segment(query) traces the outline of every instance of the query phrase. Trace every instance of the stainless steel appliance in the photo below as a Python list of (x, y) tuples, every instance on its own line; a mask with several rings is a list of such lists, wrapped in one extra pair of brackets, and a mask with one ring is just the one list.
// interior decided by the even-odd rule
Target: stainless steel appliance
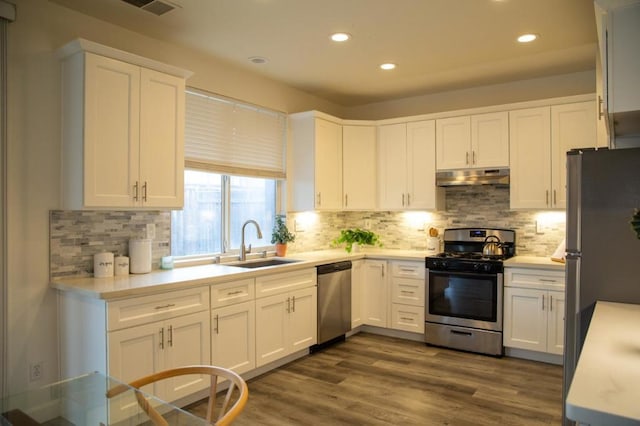
[[(566, 294), (563, 402), (567, 394), (595, 305), (598, 300), (627, 303), (640, 303), (640, 280), (638, 267), (640, 263), (640, 240), (630, 224), (634, 211), (640, 207), (640, 148), (610, 150), (574, 150), (567, 154), (567, 218), (566, 249)], [(573, 423), (565, 417), (565, 424)]]
[(352, 263), (349, 261), (344, 261), (323, 265), (317, 266), (318, 284), (318, 304), (317, 313), (318, 319), (317, 324), (318, 342), (316, 347), (330, 342), (336, 339), (344, 338), (345, 333), (351, 330), (351, 273)]
[[(479, 228), (457, 228), (444, 230), (444, 252), (434, 256), (427, 257), (425, 324), (425, 341), (429, 344), (494, 355), (503, 355), (502, 333), (503, 325), (503, 260), (515, 255), (515, 231), (511, 230)], [(503, 254), (492, 256), (483, 255), (483, 248), (488, 237), (492, 240), (499, 239)]]

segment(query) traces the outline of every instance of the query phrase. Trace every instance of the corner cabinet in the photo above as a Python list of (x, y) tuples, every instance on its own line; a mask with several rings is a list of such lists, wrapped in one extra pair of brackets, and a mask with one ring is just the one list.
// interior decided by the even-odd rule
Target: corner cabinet
[(364, 260), (362, 275), (362, 301), (363, 323), (369, 325), (387, 328), (388, 324), (389, 294), (387, 262), (379, 260)]
[(511, 111), (509, 115), (510, 143), (510, 205), (512, 209), (566, 209), (566, 151), (577, 148), (592, 148), (597, 146), (596, 125), (597, 116), (596, 101), (592, 101), (580, 102)]
[(190, 73), (126, 53), (84, 41), (77, 41), (61, 48), (63, 75), (63, 120), (62, 191), (64, 208), (72, 209), (95, 208), (183, 208), (183, 196), (185, 95), (185, 79)]
[(540, 270), (520, 268), (505, 268), (504, 307), (504, 321), (503, 342), (505, 347), (516, 348), (559, 355), (563, 355), (564, 339), (565, 288), (565, 275), (563, 271)]
[(437, 170), (476, 168), (509, 167), (509, 125), (507, 112), (498, 112), (476, 115), (455, 117), (436, 120), (436, 156)]
[(433, 120), (425, 121), (382, 125), (378, 127), (378, 207), (382, 210), (413, 210), (418, 209), (435, 210), (443, 207), (444, 193), (442, 188), (437, 188), (435, 182), (436, 163), (435, 158), (435, 124)]

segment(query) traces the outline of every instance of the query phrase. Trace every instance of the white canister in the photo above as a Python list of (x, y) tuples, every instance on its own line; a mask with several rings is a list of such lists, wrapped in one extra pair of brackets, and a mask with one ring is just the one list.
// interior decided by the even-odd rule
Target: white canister
[(427, 252), (431, 255), (439, 253), (440, 249), (440, 239), (437, 237), (427, 237)]
[(114, 257), (113, 253), (109, 252), (102, 252), (94, 255), (94, 277), (98, 278), (109, 277), (114, 276)]
[(122, 276), (129, 275), (129, 257), (125, 256), (117, 256), (114, 258), (115, 270), (115, 275), (118, 276)]
[(129, 252), (130, 262), (129, 267), (130, 273), (135, 274), (146, 273), (151, 272), (152, 258), (152, 239), (131, 239), (129, 242)]

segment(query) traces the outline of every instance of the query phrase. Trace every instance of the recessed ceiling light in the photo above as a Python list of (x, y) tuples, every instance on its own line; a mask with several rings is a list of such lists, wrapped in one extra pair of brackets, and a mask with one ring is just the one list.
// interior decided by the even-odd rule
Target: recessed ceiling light
[(258, 56), (254, 56), (248, 58), (250, 62), (254, 63), (255, 64), (264, 64), (268, 62), (268, 59), (264, 57)]
[(351, 38), (350, 34), (346, 33), (335, 33), (331, 35), (331, 39), (336, 42), (343, 42), (348, 40)]
[(532, 34), (526, 34), (520, 35), (517, 39), (518, 42), (522, 43), (526, 43), (531, 42), (537, 39), (538, 37), (538, 35), (534, 34), (530, 33)]
[(380, 68), (384, 70), (392, 70), (396, 68), (396, 64), (392, 63), (384, 63), (380, 65)]

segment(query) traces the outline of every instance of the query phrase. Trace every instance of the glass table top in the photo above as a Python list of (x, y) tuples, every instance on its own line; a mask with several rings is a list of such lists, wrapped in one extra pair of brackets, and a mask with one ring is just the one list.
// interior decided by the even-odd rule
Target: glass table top
[[(107, 399), (107, 391), (123, 383), (98, 373), (91, 373), (6, 397), (0, 400), (0, 426), (13, 425), (28, 426), (33, 425), (80, 426), (89, 425), (93, 426), (120, 425), (153, 425), (150, 419), (137, 403), (134, 389), (129, 387), (124, 393)], [(163, 417), (169, 425), (199, 426), (209, 424), (203, 419), (148, 394), (141, 392)]]

